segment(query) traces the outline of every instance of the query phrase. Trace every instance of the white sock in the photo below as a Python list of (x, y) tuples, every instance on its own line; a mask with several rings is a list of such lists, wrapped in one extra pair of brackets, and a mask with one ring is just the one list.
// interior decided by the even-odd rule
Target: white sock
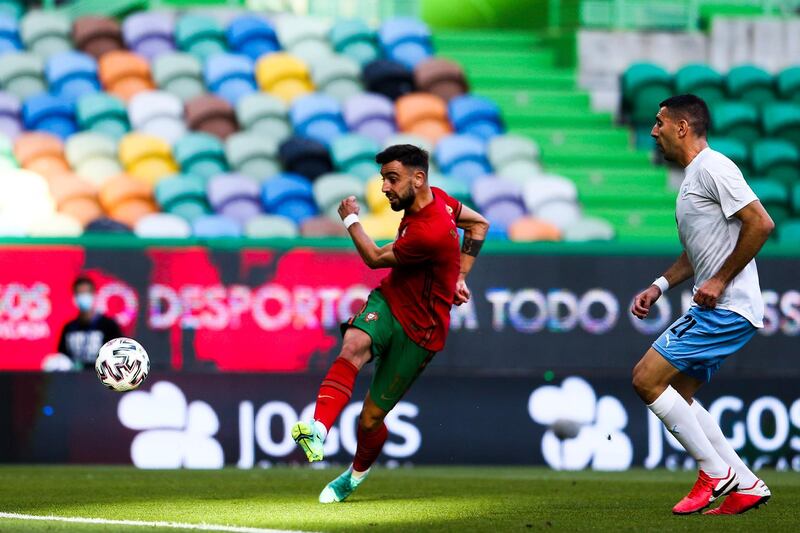
[(324, 442), (327, 436), (328, 431), (324, 424), (319, 421), (315, 420), (313, 423), (315, 427), (320, 434), (323, 441)]
[(700, 468), (711, 477), (718, 478), (727, 476), (729, 467), (716, 451), (701, 427), (690, 406), (673, 387), (668, 386), (664, 392), (648, 407), (665, 425), (681, 444), (684, 448), (697, 462)]
[(694, 414), (705, 434), (720, 457), (734, 469), (740, 478), (740, 487), (748, 488), (754, 485), (758, 481), (758, 477), (747, 467), (732, 447), (722, 432), (719, 426), (701, 404), (694, 398), (691, 407)]
[(370, 469), (369, 468), (363, 472), (359, 472), (354, 469), (351, 464), (351, 477), (354, 479), (358, 480), (365, 476), (366, 476)]

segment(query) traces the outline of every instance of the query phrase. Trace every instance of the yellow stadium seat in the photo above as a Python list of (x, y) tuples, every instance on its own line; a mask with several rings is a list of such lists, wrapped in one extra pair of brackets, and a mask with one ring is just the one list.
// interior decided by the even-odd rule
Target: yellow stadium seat
[(310, 77), (309, 67), (299, 59), (287, 53), (273, 53), (260, 58), (256, 64), (255, 73), (257, 82), (262, 91), (269, 93), (288, 103), (299, 96), (313, 91), (314, 87)]
[(178, 167), (172, 156), (170, 146), (166, 141), (154, 136), (138, 133), (131, 133), (123, 137), (119, 145), (119, 158), (127, 174), (150, 184), (154, 184), (162, 178), (178, 172)]
[(386, 197), (381, 190), (382, 186), (382, 180), (380, 175), (377, 175), (367, 181), (367, 182), (364, 196), (368, 207), (373, 214), (377, 214), (384, 213), (391, 210), (391, 207)]
[(360, 221), (364, 229), (369, 236), (376, 240), (393, 240), (396, 236), (398, 227), (402, 218), (402, 212), (396, 212), (389, 210), (380, 214), (368, 214), (360, 217)]

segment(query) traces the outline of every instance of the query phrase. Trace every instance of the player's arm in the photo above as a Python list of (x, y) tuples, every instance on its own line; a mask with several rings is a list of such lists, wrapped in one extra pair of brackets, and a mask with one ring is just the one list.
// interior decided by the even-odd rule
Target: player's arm
[[(674, 263), (666, 270), (662, 276), (666, 281), (668, 287), (673, 287), (682, 283), (694, 275), (693, 269), (685, 250)], [(631, 311), (637, 318), (644, 319), (649, 313), (650, 307), (655, 303), (662, 294), (662, 289), (656, 284), (658, 280), (646, 289), (638, 294), (635, 298)]]
[(481, 215), (469, 207), (462, 205), (458, 218), (456, 222), (458, 227), (464, 230), (464, 236), (461, 251), (459, 277), (457, 283), (454, 303), (459, 306), (470, 299), (470, 292), (466, 284), (466, 278), (471, 270), (484, 242), (489, 229), (489, 222)]
[(694, 300), (698, 305), (714, 308), (718, 300), (725, 288), (756, 255), (768, 238), (775, 226), (773, 221), (759, 200), (755, 200), (732, 215), (741, 221), (741, 226), (737, 243), (716, 274), (706, 281), (695, 293)]
[[(358, 252), (364, 262), (369, 268), (374, 269), (392, 267), (398, 264), (397, 259), (393, 251), (393, 243), (379, 247), (367, 234), (360, 223), (356, 221), (348, 226), (348, 232), (355, 245)], [(360, 209), (357, 201), (354, 196), (350, 196), (342, 201), (338, 211), (343, 221), (345, 221), (349, 215), (358, 215)]]

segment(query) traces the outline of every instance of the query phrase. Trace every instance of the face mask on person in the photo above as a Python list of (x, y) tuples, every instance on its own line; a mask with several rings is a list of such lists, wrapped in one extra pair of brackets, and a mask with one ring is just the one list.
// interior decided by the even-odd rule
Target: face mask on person
[(81, 293), (76, 295), (75, 296), (75, 303), (78, 308), (81, 312), (91, 311), (94, 305), (94, 294), (90, 293)]

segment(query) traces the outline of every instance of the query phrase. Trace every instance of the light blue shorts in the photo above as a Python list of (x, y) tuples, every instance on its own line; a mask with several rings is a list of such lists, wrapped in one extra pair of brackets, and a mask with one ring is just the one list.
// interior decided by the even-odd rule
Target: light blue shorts
[(747, 319), (733, 311), (722, 309), (711, 309), (692, 306), (686, 314), (679, 318), (662, 333), (652, 346), (672, 365), (681, 372), (700, 380), (708, 382), (726, 358), (737, 351), (751, 339), (757, 330)]

